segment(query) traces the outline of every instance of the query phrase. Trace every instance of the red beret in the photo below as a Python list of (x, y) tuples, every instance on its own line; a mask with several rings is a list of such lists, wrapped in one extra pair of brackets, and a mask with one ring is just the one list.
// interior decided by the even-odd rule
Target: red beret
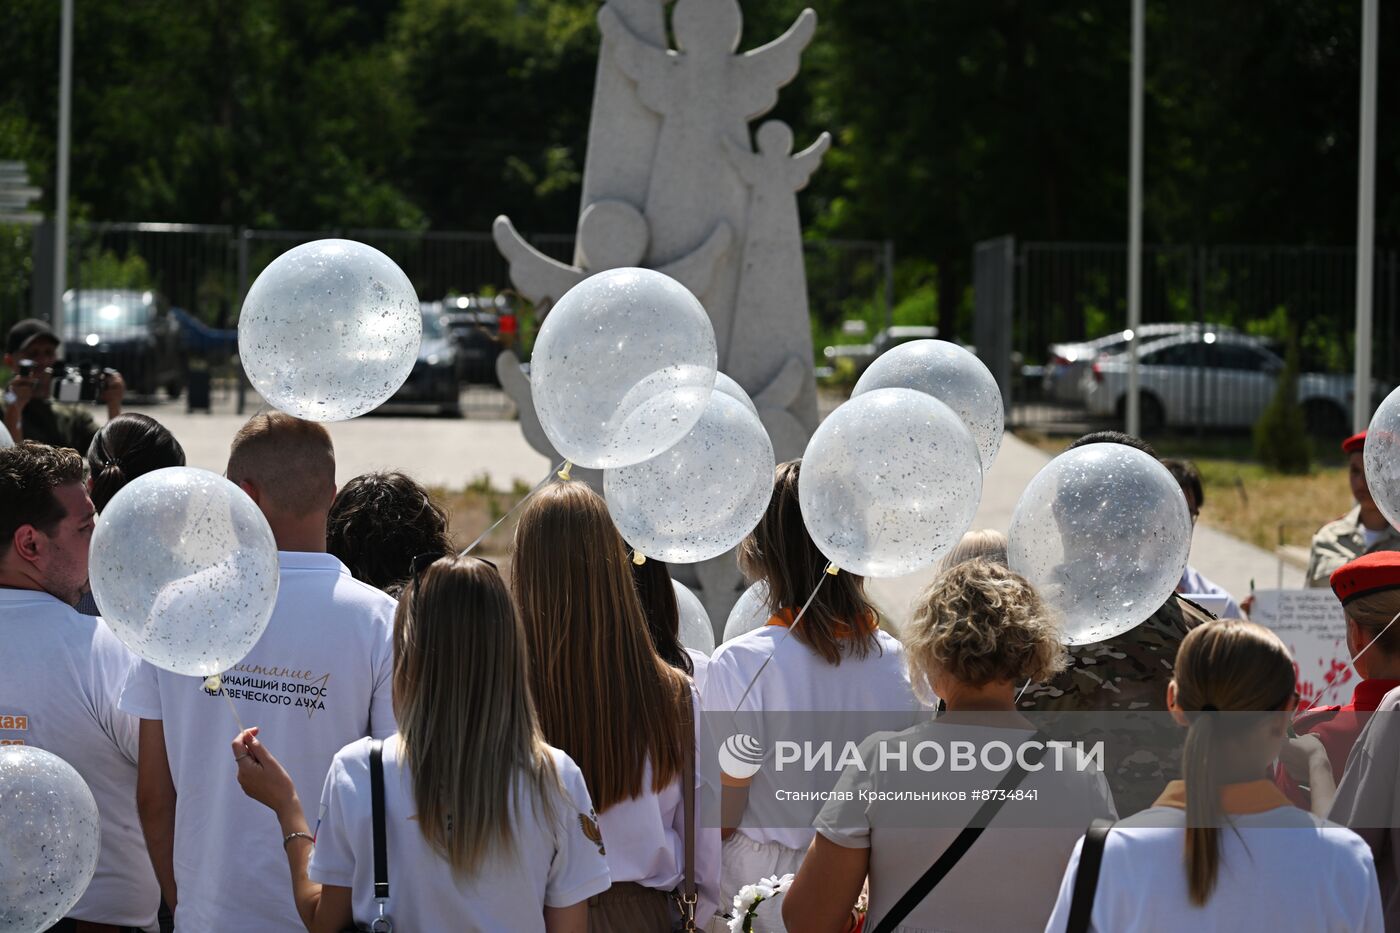
[(1342, 566), (1331, 574), (1330, 583), (1337, 598), (1345, 605), (1354, 599), (1393, 589), (1400, 589), (1400, 551), (1377, 551), (1358, 558)]
[(1346, 454), (1360, 453), (1363, 451), (1366, 438), (1366, 432), (1364, 431), (1353, 435), (1342, 442), (1342, 449)]

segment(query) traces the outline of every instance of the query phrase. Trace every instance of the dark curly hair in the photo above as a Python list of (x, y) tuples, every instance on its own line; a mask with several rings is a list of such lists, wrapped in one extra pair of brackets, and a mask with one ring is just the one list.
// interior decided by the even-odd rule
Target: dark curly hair
[(129, 482), (144, 474), (163, 468), (184, 466), (187, 460), (183, 449), (171, 432), (154, 419), (139, 413), (124, 413), (108, 421), (94, 436), (87, 452), (87, 459), (93, 482), (91, 495), (96, 511), (101, 512), (115, 495)]
[(327, 550), (345, 564), (355, 578), (395, 596), (409, 578), (414, 558), (426, 554), (448, 555), (454, 551), (448, 533), (448, 518), (444, 509), (432, 500), (426, 489), (407, 475), (397, 472), (372, 472), (351, 478), (337, 494), (327, 518)]
[(53, 492), (55, 488), (71, 483), (82, 483), (86, 477), (82, 456), (70, 448), (58, 448), (34, 442), (24, 442), (16, 446), (0, 450), (0, 556), (5, 555), (12, 546), (15, 533), (23, 526), (30, 525), (49, 535), (68, 514)]

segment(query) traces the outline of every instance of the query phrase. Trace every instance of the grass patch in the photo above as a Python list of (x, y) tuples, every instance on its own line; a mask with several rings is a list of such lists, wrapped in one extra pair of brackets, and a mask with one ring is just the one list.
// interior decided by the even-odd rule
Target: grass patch
[[(1169, 438), (1151, 442), (1161, 456), (1193, 460), (1202, 475), (1205, 499), (1200, 521), (1273, 553), (1281, 544), (1306, 550), (1316, 529), (1346, 513), (1353, 506), (1342, 452), (1327, 453), (1325, 463), (1316, 463), (1308, 474), (1295, 475), (1276, 472), (1251, 459), (1251, 440), (1246, 437), (1208, 437), (1203, 439)], [(1052, 455), (1064, 452), (1073, 438), (1051, 437), (1032, 432), (1018, 432), (1018, 437)]]

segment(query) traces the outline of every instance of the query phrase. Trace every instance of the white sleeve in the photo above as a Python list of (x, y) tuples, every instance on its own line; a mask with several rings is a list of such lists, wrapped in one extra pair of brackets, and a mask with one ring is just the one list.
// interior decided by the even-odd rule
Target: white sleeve
[(1342, 828), (1328, 828), (1323, 831), (1334, 844), (1333, 851), (1339, 854), (1333, 872), (1337, 915), (1351, 917), (1348, 929), (1368, 933), (1381, 933), (1385, 928), (1385, 917), (1378, 884), (1376, 865), (1368, 845), (1349, 831)]
[(137, 663), (137, 658), (99, 622), (95, 635), (91, 660), (93, 699), (101, 727), (111, 738), (123, 755), (133, 764), (137, 763), (139, 743), (139, 717), (121, 709), (119, 704), (123, 689)]
[(352, 888), (355, 874), (355, 858), (352, 845), (350, 828), (346, 823), (347, 802), (345, 798), (349, 795), (348, 808), (353, 813), (356, 806), (354, 786), (338, 753), (332, 763), (323, 786), (317, 823), (314, 828), (314, 848), (308, 870), (308, 877), (317, 883)]
[(558, 753), (554, 759), (565, 794), (556, 801), (558, 807), (554, 857), (551, 861), (545, 892), (545, 906), (560, 908), (572, 906), (606, 890), (611, 886), (611, 878), (603, 850), (602, 838), (590, 796), (580, 770), (566, 754)]
[(387, 611), (387, 620), (376, 618), (374, 628), (376, 641), (372, 655), (374, 681), (369, 720), (370, 737), (384, 740), (398, 731), (393, 709), (392, 692), (393, 646), (392, 638), (394, 609), (392, 605)]
[(1063, 876), (1057, 899), (1045, 929), (1046, 933), (1059, 933), (1066, 930), (1073, 897), (1074, 883), (1083, 843), (1083, 836), (1074, 847)]
[(121, 691), (118, 708), (122, 711), (142, 719), (155, 720), (163, 720), (157, 669), (147, 661), (140, 659), (129, 671)]

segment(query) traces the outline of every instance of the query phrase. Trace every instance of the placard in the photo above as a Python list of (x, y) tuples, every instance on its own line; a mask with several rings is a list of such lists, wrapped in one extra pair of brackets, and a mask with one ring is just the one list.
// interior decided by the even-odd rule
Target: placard
[(1254, 602), (1250, 615), (1251, 620), (1267, 626), (1276, 632), (1288, 647), (1294, 658), (1300, 707), (1340, 705), (1350, 701), (1352, 689), (1359, 678), (1352, 667), (1345, 637), (1345, 616), (1340, 603), (1330, 588), (1266, 589), (1254, 591)]

